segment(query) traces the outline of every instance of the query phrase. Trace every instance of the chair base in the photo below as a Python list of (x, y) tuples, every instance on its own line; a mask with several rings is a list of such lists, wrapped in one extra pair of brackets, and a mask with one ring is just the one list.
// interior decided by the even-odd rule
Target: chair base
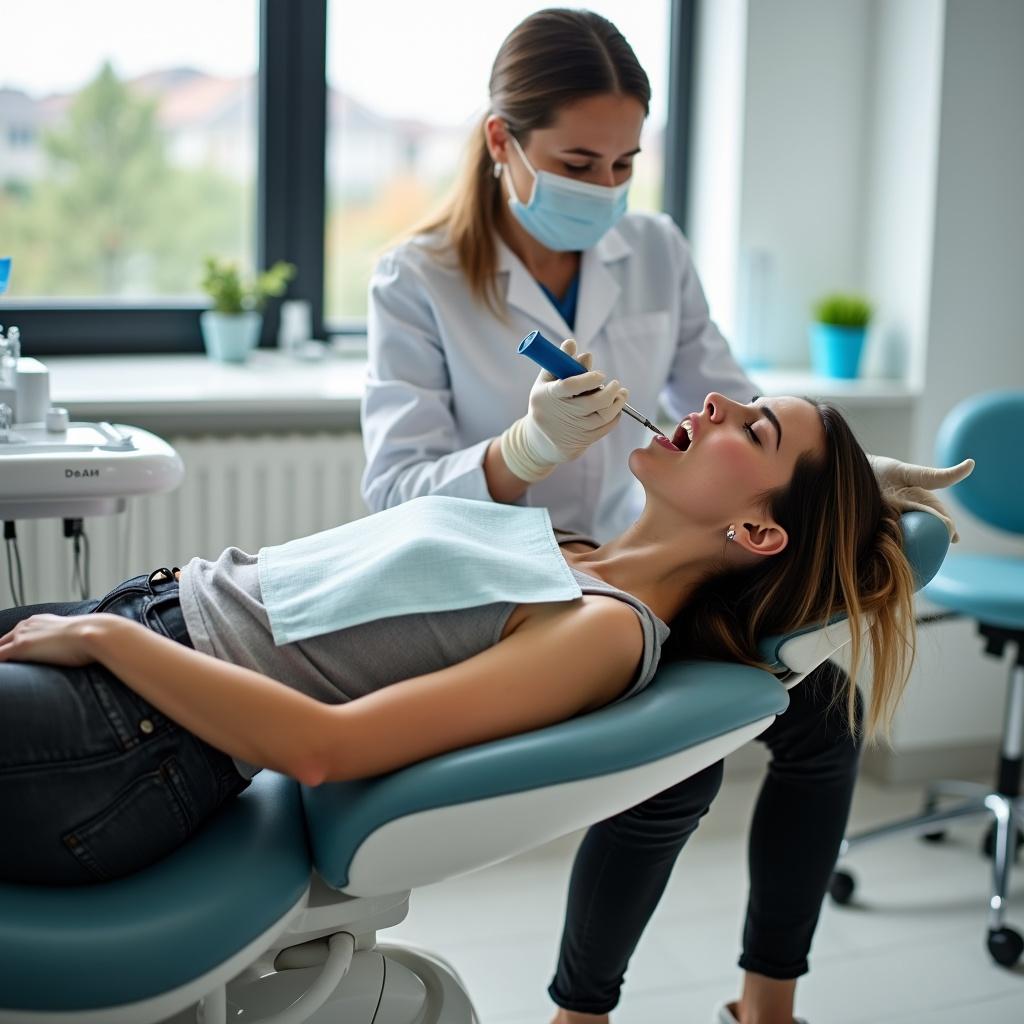
[[(1024, 798), (1021, 794), (1022, 747), (1024, 743), (1024, 632), (981, 624), (978, 628), (986, 643), (986, 653), (1001, 657), (1007, 644), (1016, 645), (1016, 655), (1010, 666), (1002, 741), (995, 787), (959, 780), (940, 780), (928, 786), (922, 813), (847, 837), (840, 846), (839, 861), (854, 847), (906, 831), (915, 832), (927, 838), (941, 839), (941, 825), (949, 821), (981, 815), (992, 815), (994, 828), (984, 847), (986, 854), (991, 849), (993, 876), (988, 918), (988, 948), (994, 959), (1003, 966), (1013, 966), (1024, 951), (1024, 938), (1003, 923), (1011, 868), (1016, 859), (1020, 833), (1024, 833)], [(830, 894), (835, 902), (841, 905), (850, 902), (855, 886), (853, 875), (838, 868), (831, 877)], [(960, 802), (943, 810), (936, 809), (940, 799), (957, 798)]]
[(160, 1024), (225, 1024), (229, 1021), (256, 1024), (387, 1024), (417, 1024), (425, 1020), (441, 1024), (478, 1024), (478, 1018), (464, 985), (453, 967), (436, 954), (412, 946), (380, 944), (376, 942), (376, 930), (396, 925), (407, 916), (409, 892), (379, 897), (350, 897), (333, 890), (316, 874), (312, 880), (307, 907), (276, 942), (237, 976), (211, 990), (201, 1002), (163, 1020)]
[(339, 1024), (417, 1024), (425, 1020), (441, 1024), (480, 1024), (462, 981), (450, 965), (435, 954), (414, 947), (383, 945), (355, 952), (345, 975), (331, 988), (320, 1004), (302, 1008), (322, 976), (324, 965), (275, 971), (266, 960), (256, 964), (226, 986), (221, 999), (215, 993), (200, 1006), (183, 1012), (163, 1024), (223, 1024), (227, 1021), (251, 1022), (255, 1024)]
[[(956, 780), (942, 780), (931, 784), (926, 791), (925, 806), (922, 813), (847, 837), (840, 847), (840, 861), (854, 848), (903, 832), (913, 832), (925, 838), (941, 839), (942, 824), (965, 818), (991, 814), (994, 824), (992, 893), (989, 903), (988, 926), (988, 945), (994, 959), (1004, 966), (1012, 966), (1020, 956), (1022, 942), (1019, 934), (1005, 924), (1004, 917), (1011, 870), (1016, 858), (1019, 833), (1024, 833), (1024, 797), (1007, 795), (993, 791), (982, 784)], [(855, 886), (853, 875), (838, 867), (830, 882), (830, 895), (840, 906), (850, 902)], [(961, 798), (956, 805), (940, 810), (935, 809), (939, 799), (951, 796)]]

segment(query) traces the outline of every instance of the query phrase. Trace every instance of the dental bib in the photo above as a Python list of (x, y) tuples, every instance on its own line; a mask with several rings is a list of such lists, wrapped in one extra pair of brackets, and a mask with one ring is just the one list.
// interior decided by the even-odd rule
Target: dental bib
[(374, 620), (416, 613), (448, 611), (500, 602), (531, 603), (574, 600), (583, 594), (558, 548), (547, 510), (444, 496), (424, 496), (371, 516), (285, 544), (260, 549), (258, 556), (259, 581), (275, 644), (279, 646)]

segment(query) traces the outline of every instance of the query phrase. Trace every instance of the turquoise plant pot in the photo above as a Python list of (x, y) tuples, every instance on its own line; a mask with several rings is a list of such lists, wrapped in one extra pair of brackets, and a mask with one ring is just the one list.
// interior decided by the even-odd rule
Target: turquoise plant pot
[(262, 313), (251, 311), (234, 314), (222, 313), (208, 309), (200, 314), (201, 329), (208, 357), (221, 362), (232, 363), (244, 363), (250, 353), (258, 344), (262, 326)]
[(810, 337), (812, 364), (815, 373), (820, 376), (849, 379), (857, 377), (866, 334), (866, 328), (844, 327), (816, 322), (810, 326)]

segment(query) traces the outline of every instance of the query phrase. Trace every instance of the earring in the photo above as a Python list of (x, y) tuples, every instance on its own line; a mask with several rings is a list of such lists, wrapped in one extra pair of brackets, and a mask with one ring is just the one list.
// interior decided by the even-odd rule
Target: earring
[(728, 541), (734, 541), (736, 536), (736, 531), (734, 526), (730, 526), (726, 532), (726, 536)]
[(496, 162), (493, 167), (493, 177), (497, 179), (501, 177), (503, 170), (503, 163)]

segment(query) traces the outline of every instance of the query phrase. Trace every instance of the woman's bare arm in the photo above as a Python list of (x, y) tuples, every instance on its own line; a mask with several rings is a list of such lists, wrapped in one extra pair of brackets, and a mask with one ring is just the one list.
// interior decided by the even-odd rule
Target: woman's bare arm
[(591, 596), (534, 615), (502, 642), (461, 663), (383, 689), (347, 704), (326, 709), (341, 727), (322, 734), (327, 743), (319, 757), (324, 782), (377, 775), (452, 750), (547, 726), (608, 703), (630, 685), (642, 657), (644, 641), (639, 618), (629, 606), (613, 597)]
[(327, 723), (328, 706), (260, 673), (215, 658), (177, 643), (121, 616), (100, 614), (79, 617), (76, 624), (86, 631), (87, 651), (134, 691), (189, 731), (231, 756), (285, 773), (302, 782), (313, 780), (317, 766), (311, 762), (314, 745), (310, 742)]
[(360, 699), (340, 705), (326, 705), (261, 674), (194, 651), (126, 619), (110, 615), (82, 616), (78, 626), (86, 631), (88, 652), (140, 695), (184, 727), (231, 756), (283, 772), (309, 785), (381, 774), (443, 752), (542, 727), (609, 703), (632, 681), (643, 652), (643, 633), (634, 610), (616, 599), (590, 596), (534, 615), (502, 642), (459, 664), (393, 685)]

